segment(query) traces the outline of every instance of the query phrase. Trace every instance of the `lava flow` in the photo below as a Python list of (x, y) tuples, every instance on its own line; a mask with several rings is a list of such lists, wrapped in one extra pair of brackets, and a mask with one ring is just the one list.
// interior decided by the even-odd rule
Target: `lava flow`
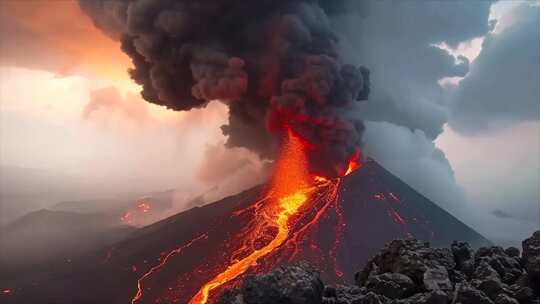
[[(241, 218), (249, 219), (240, 230), (228, 237), (232, 239), (220, 240), (226, 244), (232, 244), (230, 250), (226, 247), (219, 251), (225, 260), (218, 262), (213, 255), (210, 260), (203, 260), (199, 266), (193, 266), (192, 274), (182, 278), (176, 288), (171, 288), (167, 290), (180, 290), (182, 295), (169, 294), (168, 299), (183, 302), (189, 300), (189, 304), (201, 304), (213, 302), (224, 289), (234, 285), (247, 274), (264, 272), (285, 262), (295, 261), (297, 257), (308, 255), (312, 256), (314, 261), (323, 255), (320, 251), (330, 252), (329, 258), (337, 278), (342, 275), (337, 262), (336, 253), (340, 237), (343, 233), (344, 226), (338, 199), (339, 178), (334, 179), (312, 175), (308, 171), (307, 144), (290, 129), (286, 129), (286, 138), (282, 144), (281, 152), (277, 161), (273, 177), (261, 199), (245, 208), (234, 211), (232, 215), (236, 222)], [(331, 238), (328, 244), (316, 243), (308, 236), (316, 230), (318, 222), (333, 208), (336, 213), (336, 238)], [(174, 249), (158, 265), (153, 267), (137, 281), (137, 292), (130, 302), (135, 303), (142, 301), (144, 289), (142, 283), (161, 270), (172, 256), (178, 256), (181, 260), (184, 253)], [(349, 173), (358, 167), (358, 157), (352, 157), (345, 172)], [(198, 279), (193, 278), (198, 273), (207, 273), (211, 274), (195, 286)], [(210, 242), (213, 228), (209, 227), (204, 240)], [(320, 259), (322, 265), (327, 263)]]
[(290, 231), (289, 226), (289, 219), (296, 214), (309, 198), (312, 190), (309, 187), (309, 175), (307, 172), (307, 163), (303, 144), (300, 139), (289, 130), (287, 139), (277, 164), (274, 179), (270, 191), (274, 199), (261, 210), (258, 216), (261, 220), (263, 219), (270, 223), (265, 223), (277, 228), (277, 233), (273, 239), (263, 247), (255, 250), (247, 256), (228, 266), (225, 271), (220, 273), (202, 287), (199, 291), (190, 301), (191, 304), (202, 304), (207, 302), (211, 291), (236, 278), (246, 272), (248, 268), (257, 262), (257, 260), (267, 255), (283, 244), (289, 236)]

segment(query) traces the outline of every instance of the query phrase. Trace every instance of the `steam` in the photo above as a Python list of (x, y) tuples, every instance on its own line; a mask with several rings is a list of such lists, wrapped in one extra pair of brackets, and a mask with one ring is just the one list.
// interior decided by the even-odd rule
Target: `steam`
[(131, 57), (135, 68), (129, 72), (134, 81), (142, 86), (142, 95), (147, 101), (181, 111), (204, 107), (212, 100), (219, 100), (229, 105), (229, 122), (221, 128), (227, 137), (226, 147), (245, 147), (265, 158), (273, 158), (283, 127), (288, 125), (312, 145), (311, 162), (313, 171), (334, 175), (343, 171), (350, 157), (359, 153), (363, 128), (361, 121), (343, 116), (355, 101), (367, 99), (369, 91), (369, 73), (366, 68), (345, 64), (340, 57), (338, 36), (332, 30), (330, 16), (348, 10), (362, 10), (361, 5), (346, 1), (319, 2), (314, 0), (264, 1), (171, 1), (167, 0), (133, 1), (93, 1), (81, 0), (80, 5), (98, 27), (113, 37), (120, 37), (123, 51)]

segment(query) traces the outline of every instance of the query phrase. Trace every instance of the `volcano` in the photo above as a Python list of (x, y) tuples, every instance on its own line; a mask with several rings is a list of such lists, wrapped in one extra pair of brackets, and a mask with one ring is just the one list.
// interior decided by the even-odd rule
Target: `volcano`
[[(34, 275), (2, 282), (0, 287), (10, 289), (10, 296), (6, 298), (14, 303), (192, 303), (202, 287), (230, 269), (232, 264), (244, 261), (257, 252), (263, 251), (280, 233), (276, 228), (263, 226), (250, 236), (246, 227), (253, 224), (257, 211), (269, 198), (263, 195), (265, 187), (259, 186), (206, 206), (193, 208), (136, 231), (125, 240), (92, 255), (72, 259), (69, 265), (57, 265), (54, 273)], [(301, 212), (289, 226), (287, 236), (274, 250), (249, 262), (241, 273), (229, 280), (222, 280), (218, 288), (209, 289), (207, 303), (214, 303), (217, 296), (225, 289), (239, 284), (246, 275), (267, 271), (279, 265), (306, 260), (321, 270), (323, 277), (330, 282), (352, 281), (355, 273), (389, 240), (412, 237), (430, 242), (434, 246), (448, 245), (454, 240), (464, 240), (476, 247), (489, 245), (489, 241), (400, 180), (372, 159), (367, 159), (359, 169), (339, 179), (327, 180), (321, 177), (318, 185), (309, 196), (309, 204), (304, 206)]]

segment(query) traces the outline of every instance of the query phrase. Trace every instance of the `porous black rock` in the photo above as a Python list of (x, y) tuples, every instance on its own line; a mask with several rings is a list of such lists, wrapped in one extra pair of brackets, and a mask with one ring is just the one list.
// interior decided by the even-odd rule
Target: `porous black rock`
[(383, 274), (371, 276), (368, 280), (366, 284), (366, 289), (373, 291), (378, 294), (383, 295), (391, 299), (405, 298), (406, 297), (413, 294), (415, 289), (415, 286), (412, 280), (407, 276), (403, 274), (399, 273), (383, 273)]
[(284, 267), (279, 267), (270, 273), (262, 275), (249, 277), (246, 279), (241, 289), (243, 297), (243, 301), (247, 304), (299, 304), (306, 303), (321, 304), (324, 288), (324, 286), (317, 271), (306, 263)]
[(536, 231), (531, 237), (527, 239), (522, 242), (523, 251), (522, 255), (527, 273), (533, 289), (538, 297), (540, 294), (540, 231)]
[(307, 264), (301, 263), (296, 265), (278, 268), (270, 273), (247, 278), (241, 287), (224, 292), (218, 304), (416, 304), (540, 304), (538, 289), (540, 250), (540, 232), (535, 232), (533, 236), (523, 242), (523, 256), (519, 257), (519, 250), (513, 247), (505, 249), (496, 246), (481, 248), (475, 252), (466, 242), (453, 242), (450, 248), (432, 248), (430, 244), (412, 239), (391, 241), (355, 275), (355, 285), (324, 286), (317, 271)]

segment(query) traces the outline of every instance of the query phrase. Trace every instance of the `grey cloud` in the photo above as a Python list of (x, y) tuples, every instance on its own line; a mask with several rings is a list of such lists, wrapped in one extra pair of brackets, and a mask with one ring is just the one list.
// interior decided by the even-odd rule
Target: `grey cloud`
[(412, 132), (408, 129), (403, 127), (384, 122), (366, 122), (366, 130), (364, 136), (366, 143), (364, 149), (365, 153), (379, 162), (386, 168), (424, 195), (438, 204), (445, 209), (463, 219), (467, 205), (467, 200), (462, 189), (456, 183), (453, 171), (443, 152), (421, 131)]
[(516, 22), (499, 34), (489, 34), (484, 41), (482, 50), (472, 66), (469, 74), (460, 83), (452, 99), (450, 124), (452, 128), (461, 132), (470, 134), (490, 130), (495, 130), (517, 122), (540, 119), (540, 6), (534, 6), (524, 5), (519, 7), (513, 13)]
[(423, 130), (427, 136), (433, 139), (442, 132), (442, 127), (447, 120), (447, 96), (437, 81), (443, 77), (465, 76), (469, 69), (469, 61), (462, 57), (458, 63), (447, 52), (431, 45), (443, 42), (453, 45), (465, 40), (484, 35), (489, 31), (488, 17), (491, 1), (369, 1), (369, 16), (357, 15), (343, 16), (336, 21), (336, 25), (344, 35), (344, 40), (348, 42), (343, 50), (346, 58), (353, 62), (362, 61), (371, 71), (372, 88), (369, 103), (362, 104), (359, 108), (366, 120), (386, 121), (412, 129)]

